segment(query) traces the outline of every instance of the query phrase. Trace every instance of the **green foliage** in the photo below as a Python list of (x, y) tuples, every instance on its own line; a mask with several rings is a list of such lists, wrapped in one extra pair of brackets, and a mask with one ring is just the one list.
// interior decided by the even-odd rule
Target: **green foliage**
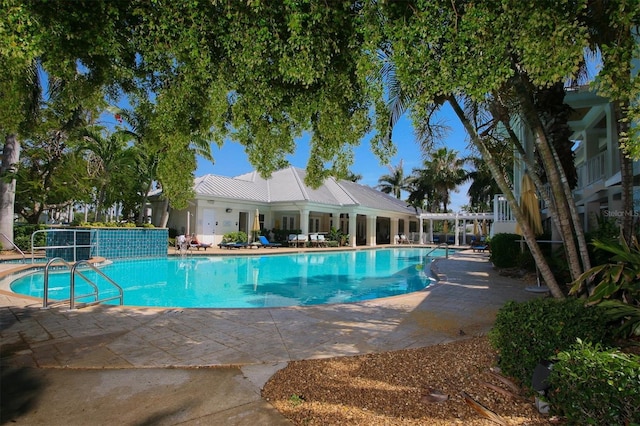
[(241, 231), (235, 231), (228, 233), (224, 234), (222, 241), (222, 242), (226, 243), (227, 242), (247, 242), (248, 240), (247, 235), (245, 232)]
[[(590, 291), (589, 302), (594, 303), (617, 300), (622, 303), (611, 303), (602, 304), (609, 314), (612, 321), (617, 321), (619, 326), (617, 332), (624, 337), (631, 335), (640, 335), (640, 244), (635, 236), (629, 246), (624, 240), (607, 242), (596, 240), (592, 242), (597, 251), (603, 251), (609, 254), (610, 262), (593, 267), (580, 276), (573, 284), (571, 294), (577, 294), (583, 291), (590, 281), (595, 282), (595, 287)], [(625, 309), (621, 304), (628, 305)]]
[(287, 242), (289, 234), (300, 234), (302, 230), (298, 229), (286, 230), (277, 229), (273, 229), (274, 237), (274, 241), (270, 241), (273, 242), (281, 242), (279, 243)]
[(615, 349), (603, 350), (600, 345), (580, 342), (569, 350), (558, 353), (548, 381), (551, 387), (548, 397), (553, 411), (566, 417), (570, 424), (593, 425), (624, 425), (640, 423), (640, 357), (623, 353)]
[(493, 236), (491, 240), (491, 252), (490, 259), (496, 267), (503, 268), (513, 267), (518, 265), (518, 258), (521, 251), (519, 240), (523, 238), (519, 235), (515, 234), (500, 233)]
[(334, 228), (336, 227), (332, 227), (327, 235), (326, 240), (329, 241), (336, 241), (338, 246), (344, 246), (348, 245), (349, 239), (350, 238), (349, 234), (344, 233), (339, 229)]
[(150, 228), (155, 228), (155, 226), (148, 224), (144, 224), (141, 226), (137, 226), (136, 224), (129, 222), (85, 222), (83, 221), (78, 223), (78, 227), (89, 228), (133, 228), (137, 227)]
[[(593, 215), (590, 226), (593, 230), (586, 234), (585, 235), (587, 242), (591, 243), (596, 240), (610, 243), (617, 241), (620, 234), (620, 227), (615, 218), (606, 216), (601, 212), (597, 215)], [(601, 250), (596, 250), (592, 244), (589, 244), (589, 254), (593, 264), (597, 265), (605, 263), (609, 261), (611, 257), (611, 254)]]
[(499, 310), (493, 329), (489, 332), (489, 338), (494, 348), (499, 351), (500, 356), (499, 365), (505, 373), (517, 379), (524, 385), (529, 385), (533, 371), (540, 361), (552, 359), (557, 352), (568, 349), (578, 338), (595, 343), (608, 343), (609, 335), (603, 310), (596, 306), (585, 306), (582, 301), (572, 298), (561, 300), (544, 298), (532, 300), (524, 303), (508, 302)]
[[(46, 225), (36, 224), (34, 225), (16, 225), (14, 228), (14, 243), (23, 251), (31, 251), (31, 237), (34, 232), (38, 230), (46, 229)], [(46, 245), (46, 237), (45, 233), (38, 233), (35, 237), (34, 244), (36, 247), (40, 247)]]

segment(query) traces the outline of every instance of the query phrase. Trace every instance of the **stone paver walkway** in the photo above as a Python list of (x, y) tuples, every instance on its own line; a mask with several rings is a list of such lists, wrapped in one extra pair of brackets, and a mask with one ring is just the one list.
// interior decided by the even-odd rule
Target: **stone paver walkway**
[(102, 305), (71, 311), (63, 308), (41, 309), (39, 303), (3, 292), (0, 296), (0, 314), (3, 363), (22, 366), (47, 367), (88, 367), (99, 368), (244, 365), (367, 353), (425, 346), (450, 341), (464, 335), (482, 335), (490, 329), (498, 309), (508, 300), (523, 300), (535, 296), (524, 291), (525, 283), (496, 275), (485, 253), (458, 252), (449, 259), (438, 259), (435, 266), (442, 280), (424, 291), (406, 295), (354, 304), (254, 309), (168, 309), (134, 308)]
[(11, 422), (34, 425), (81, 425), (139, 424), (180, 425), (218, 424), (252, 426), (257, 424), (284, 425), (290, 423), (260, 397), (260, 390), (273, 373), (293, 360), (352, 355), (434, 345), (488, 332), (500, 307), (508, 300), (525, 300), (543, 295), (525, 292), (526, 283), (497, 275), (488, 261), (488, 253), (457, 252), (449, 259), (440, 259), (433, 265), (441, 280), (422, 292), (353, 304), (261, 309), (162, 309), (96, 306), (73, 311), (64, 308), (40, 309), (41, 302), (0, 290), (0, 361), (2, 365), (0, 423)]

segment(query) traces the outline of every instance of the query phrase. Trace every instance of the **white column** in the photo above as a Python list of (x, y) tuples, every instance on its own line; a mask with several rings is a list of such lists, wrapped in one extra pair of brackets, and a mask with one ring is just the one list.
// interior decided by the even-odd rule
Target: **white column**
[(455, 245), (458, 246), (459, 244), (459, 233), (458, 218), (456, 213), (456, 216), (454, 220), (455, 234)]
[(423, 220), (421, 216), (419, 219), (419, 240), (420, 244), (423, 244)]
[(309, 210), (305, 209), (301, 209), (299, 210), (300, 216), (300, 225), (301, 233), (305, 235), (307, 235), (309, 232), (308, 226), (309, 222)]
[(356, 242), (357, 220), (357, 216), (354, 212), (350, 212), (352, 213), (349, 213), (349, 220), (348, 225), (350, 241), (349, 245), (352, 247), (356, 247)]
[(375, 216), (367, 216), (367, 245), (370, 246), (376, 246), (376, 221), (377, 217)]
[(396, 245), (398, 242), (395, 238), (399, 233), (398, 227), (399, 225), (399, 219), (397, 218), (391, 218), (390, 235), (391, 242)]

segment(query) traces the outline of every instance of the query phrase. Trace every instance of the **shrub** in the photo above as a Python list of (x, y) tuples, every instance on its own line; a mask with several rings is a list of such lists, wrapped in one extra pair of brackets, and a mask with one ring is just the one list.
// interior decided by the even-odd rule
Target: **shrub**
[(519, 241), (522, 237), (520, 235), (514, 234), (500, 233), (491, 238), (491, 249), (490, 260), (496, 267), (503, 268), (518, 266), (519, 257), (521, 250)]
[[(31, 224), (23, 224), (14, 226), (14, 241), (15, 245), (19, 247), (23, 251), (31, 251), (31, 236), (35, 231), (39, 230), (46, 229), (46, 225), (37, 224), (35, 225)], [(40, 233), (35, 236), (34, 244), (36, 247), (40, 247), (46, 245), (46, 237), (45, 233)]]
[(561, 352), (557, 356), (548, 380), (551, 387), (548, 396), (553, 411), (566, 417), (570, 424), (624, 425), (640, 423), (640, 357), (623, 353), (615, 349), (602, 350), (600, 346), (580, 342), (570, 350)]
[(246, 242), (248, 241), (246, 232), (241, 231), (236, 231), (225, 234), (224, 235), (222, 241), (223, 242)]
[(511, 301), (506, 303), (498, 312), (495, 324), (489, 334), (490, 342), (500, 355), (499, 364), (504, 372), (520, 381), (524, 385), (530, 385), (531, 378), (536, 365), (542, 360), (549, 360), (559, 352), (570, 348), (577, 338), (594, 343), (608, 343), (609, 335), (603, 310), (596, 306), (585, 306), (582, 301), (574, 298), (561, 300), (546, 298), (519, 303)]

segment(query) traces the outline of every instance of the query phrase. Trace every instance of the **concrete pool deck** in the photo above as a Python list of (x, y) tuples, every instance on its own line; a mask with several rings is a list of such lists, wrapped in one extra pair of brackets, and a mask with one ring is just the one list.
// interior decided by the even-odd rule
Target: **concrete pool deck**
[(260, 397), (260, 389), (273, 373), (293, 360), (355, 355), (427, 346), (487, 333), (493, 324), (497, 310), (508, 300), (524, 301), (542, 295), (525, 292), (526, 282), (498, 275), (488, 260), (488, 253), (475, 253), (469, 250), (454, 253), (449, 259), (438, 259), (434, 266), (441, 280), (422, 292), (353, 304), (259, 309), (167, 309), (97, 306), (71, 311), (64, 308), (40, 309), (40, 301), (0, 292), (2, 420), (28, 424), (168, 424), (289, 424), (286, 420)]

